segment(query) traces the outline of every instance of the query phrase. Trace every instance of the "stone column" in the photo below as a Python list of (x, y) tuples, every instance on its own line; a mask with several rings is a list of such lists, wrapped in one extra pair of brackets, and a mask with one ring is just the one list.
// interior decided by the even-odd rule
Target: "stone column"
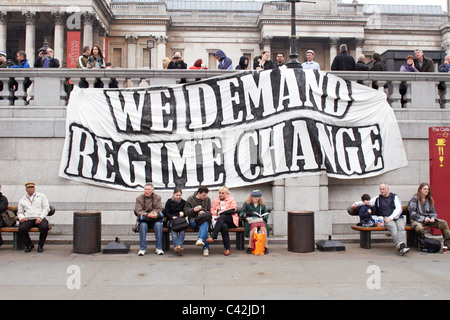
[(285, 209), (285, 179), (279, 179), (272, 182), (272, 196), (273, 200), (271, 217), (273, 226), (273, 235), (287, 235), (287, 213)]
[(0, 50), (7, 52), (7, 21), (8, 16), (6, 11), (0, 11)]
[(91, 49), (93, 45), (93, 23), (95, 19), (95, 15), (89, 12), (85, 12), (82, 14), (84, 19), (83, 34), (83, 47), (88, 45)]
[[(325, 239), (332, 234), (332, 218), (328, 206), (328, 179), (326, 173), (319, 173), (315, 175), (308, 175), (296, 178), (285, 179), (284, 195), (285, 209), (286, 213), (290, 211), (314, 211), (315, 229), (315, 239)], [(286, 233), (287, 231), (287, 223), (286, 225)]]
[(330, 55), (330, 68), (333, 61), (336, 56), (337, 56), (338, 52), (338, 46), (340, 38), (334, 37), (333, 37), (329, 39)]
[(129, 35), (125, 37), (125, 38), (127, 42), (127, 53), (128, 59), (127, 68), (132, 69), (136, 68), (136, 46), (138, 37), (137, 36)]
[(93, 45), (99, 45), (103, 53), (103, 48), (101, 44), (100, 43), (99, 33), (100, 31), (100, 23), (99, 25), (98, 21), (94, 21), (93, 26)]
[(262, 52), (263, 51), (269, 51), (271, 55), (272, 54), (271, 49), (272, 37), (268, 36), (263, 36), (259, 45)]
[(168, 37), (166, 36), (160, 36), (156, 38), (156, 48), (152, 50), (152, 70), (154, 65), (155, 67), (156, 65), (156, 69), (162, 69), (162, 60), (166, 55), (166, 45), (168, 41)]
[(65, 13), (57, 11), (58, 12), (52, 12), (52, 14), (55, 20), (54, 43), (54, 54), (55, 58), (59, 60), (60, 62), (61, 67), (65, 65), (63, 63), (65, 58), (64, 53), (64, 44), (65, 42), (64, 29)]
[(363, 49), (365, 41), (365, 39), (363, 38), (357, 38), (355, 39), (356, 43), (355, 60), (357, 60), (360, 55), (363, 54)]
[(33, 67), (35, 60), (36, 56), (35, 41), (35, 25), (39, 18), (39, 14), (35, 12), (27, 11), (22, 13), (25, 16), (26, 20), (26, 25), (25, 46), (25, 50), (30, 67)]

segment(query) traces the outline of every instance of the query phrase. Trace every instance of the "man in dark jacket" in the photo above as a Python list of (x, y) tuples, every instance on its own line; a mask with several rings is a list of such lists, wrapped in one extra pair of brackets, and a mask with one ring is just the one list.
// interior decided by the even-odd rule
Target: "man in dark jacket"
[[(378, 72), (387, 70), (385, 65), (384, 62), (381, 61), (381, 57), (380, 54), (376, 53), (374, 53), (373, 56), (373, 61), (374, 63), (372, 67), (371, 71), (378, 71)], [(377, 81), (373, 81), (372, 86), (373, 89), (378, 89), (379, 87), (377, 83)], [(387, 88), (387, 84), (386, 83), (385, 88)]]
[(376, 53), (373, 54), (373, 59), (374, 63), (372, 68), (371, 71), (385, 71), (387, 70), (385, 65), (384, 62), (382, 62), (380, 54)]
[(423, 51), (419, 49), (415, 49), (415, 55), (416, 59), (414, 59), (414, 64), (417, 69), (421, 72), (433, 72), (435, 71), (434, 64), (433, 60), (431, 58), (425, 57)]
[(335, 57), (331, 66), (331, 70), (348, 71), (355, 71), (356, 69), (356, 64), (355, 60), (352, 56), (347, 53), (348, 49), (346, 44), (342, 44), (340, 47), (340, 54)]
[(59, 60), (54, 57), (53, 55), (53, 51), (51, 48), (47, 48), (46, 52), (44, 55), (44, 51), (40, 51), (36, 60), (34, 64), (34, 67), (39, 68), (59, 68), (60, 66)]
[[(187, 65), (183, 60), (180, 52), (176, 52), (172, 58), (172, 59), (168, 65), (167, 69), (187, 69)], [(187, 82), (185, 78), (181, 78), (180, 83), (185, 83)]]
[(369, 67), (368, 66), (365, 62), (365, 58), (366, 59), (364, 54), (361, 54), (358, 58), (358, 60), (356, 64), (356, 70), (359, 71), (369, 71)]
[[(1, 184), (0, 186), (0, 213), (6, 211), (8, 206), (8, 199), (2, 194), (1, 189)], [(0, 214), (0, 228), (4, 226), (4, 222), (2, 217)], [(3, 240), (0, 232), (0, 247), (3, 243)]]

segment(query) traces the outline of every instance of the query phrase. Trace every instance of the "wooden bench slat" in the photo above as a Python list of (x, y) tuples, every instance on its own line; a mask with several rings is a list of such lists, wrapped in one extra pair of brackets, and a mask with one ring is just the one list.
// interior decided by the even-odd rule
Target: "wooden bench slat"
[[(385, 227), (369, 227), (355, 226), (351, 226), (352, 229), (358, 231), (387, 231), (389, 230)], [(405, 226), (405, 230), (408, 231), (413, 230), (411, 226)]]
[[(18, 232), (18, 227), (2, 227), (1, 229), (0, 227), (0, 232)], [(39, 232), (39, 229), (36, 227), (34, 227), (30, 229), (29, 232)], [(47, 228), (50, 230), (53, 228), (50, 226)]]

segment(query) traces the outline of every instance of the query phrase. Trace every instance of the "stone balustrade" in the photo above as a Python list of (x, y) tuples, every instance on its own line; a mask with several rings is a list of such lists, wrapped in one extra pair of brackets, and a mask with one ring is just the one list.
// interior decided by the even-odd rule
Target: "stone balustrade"
[[(237, 71), (209, 70), (158, 70), (136, 69), (109, 69), (97, 70), (65, 69), (45, 70), (32, 68), (24, 70), (0, 70), (0, 81), (7, 85), (0, 85), (0, 107), (10, 106), (63, 106), (67, 105), (69, 93), (73, 85), (81, 84), (87, 87), (116, 87), (120, 88), (138, 86), (169, 85), (178, 84), (182, 78), (191, 83), (197, 79), (204, 79)], [(329, 72), (350, 81), (354, 81), (367, 86), (377, 85), (379, 89), (386, 92), (388, 101), (394, 109), (408, 108), (421, 109), (446, 109), (450, 108), (450, 81), (450, 75), (443, 73), (411, 73), (389, 72)], [(402, 83), (406, 90), (406, 94), (402, 95), (399, 89)], [(27, 85), (32, 84), (25, 92), (23, 84)], [(10, 90), (13, 83), (17, 91)]]

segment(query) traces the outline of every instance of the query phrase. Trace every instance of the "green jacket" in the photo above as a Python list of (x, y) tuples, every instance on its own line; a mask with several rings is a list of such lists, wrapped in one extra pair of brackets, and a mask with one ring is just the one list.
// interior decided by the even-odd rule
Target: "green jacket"
[[(252, 204), (247, 204), (247, 202), (246, 201), (243, 205), (243, 206), (239, 215), (242, 220), (243, 218), (244, 224), (244, 236), (248, 238), (250, 233), (250, 225), (245, 218), (246, 213), (254, 211), (262, 214), (267, 212), (266, 210), (266, 206), (264, 205), (260, 206), (259, 204), (255, 207), (252, 202)], [(267, 223), (269, 215), (263, 217), (265, 225), (266, 225), (267, 233), (269, 233), (270, 229), (270, 228)], [(268, 237), (269, 235), (270, 234), (265, 235)]]

